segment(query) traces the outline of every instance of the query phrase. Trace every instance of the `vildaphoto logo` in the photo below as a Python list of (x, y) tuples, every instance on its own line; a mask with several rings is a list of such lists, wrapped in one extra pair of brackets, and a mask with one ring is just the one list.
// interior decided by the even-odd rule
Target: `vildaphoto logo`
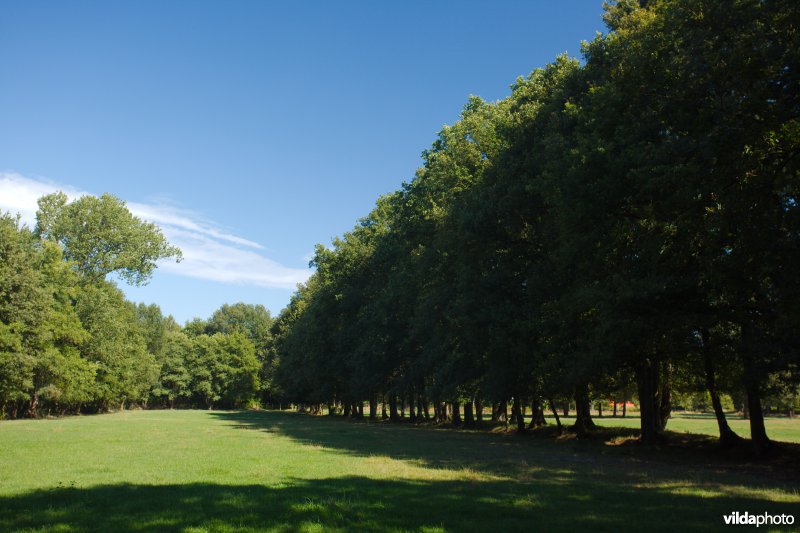
[(754, 525), (757, 527), (764, 525), (792, 525), (796, 522), (794, 516), (790, 514), (780, 514), (772, 515), (768, 513), (756, 514), (752, 514), (748, 512), (741, 513), (737, 511), (723, 516), (725, 525)]

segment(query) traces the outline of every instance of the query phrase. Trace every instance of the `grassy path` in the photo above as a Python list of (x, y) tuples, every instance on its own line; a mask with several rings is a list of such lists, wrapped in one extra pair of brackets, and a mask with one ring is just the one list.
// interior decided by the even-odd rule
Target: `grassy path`
[(114, 414), (61, 419), (0, 422), (0, 531), (295, 531), (410, 530), (421, 531), (640, 530), (662, 531), (723, 529), (722, 515), (735, 511), (793, 513), (800, 520), (800, 496), (797, 479), (755, 466), (743, 469), (708, 456), (663, 460), (657, 451), (520, 437), (504, 434), (462, 432), (386, 424), (362, 424), (274, 412), (134, 411)]

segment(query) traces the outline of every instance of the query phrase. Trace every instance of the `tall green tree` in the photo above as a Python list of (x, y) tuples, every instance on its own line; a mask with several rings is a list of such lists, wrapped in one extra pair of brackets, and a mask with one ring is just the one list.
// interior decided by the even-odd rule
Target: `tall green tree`
[(115, 273), (126, 282), (136, 285), (147, 284), (155, 269), (157, 260), (173, 258), (179, 261), (182, 257), (181, 251), (167, 242), (161, 231), (155, 224), (143, 221), (131, 214), (123, 201), (109, 194), (104, 194), (100, 197), (84, 196), (69, 203), (66, 194), (59, 192), (40, 198), (35, 233), (45, 239), (57, 241), (63, 246), (65, 259), (71, 262), (79, 273), (93, 282), (103, 280), (109, 273)]
[(210, 334), (219, 333), (229, 334), (236, 332), (242, 333), (250, 340), (254, 347), (256, 356), (260, 363), (259, 377), (261, 397), (262, 401), (268, 401), (270, 394), (270, 387), (273, 362), (270, 357), (270, 346), (272, 342), (271, 331), (273, 320), (269, 311), (263, 305), (240, 303), (230, 304), (225, 304), (214, 312), (205, 327), (205, 331)]
[(48, 300), (41, 273), (35, 269), (36, 254), (31, 233), (20, 225), (19, 219), (3, 213), (0, 217), (0, 403), (15, 416), (19, 408), (19, 404), (28, 399), (33, 387), (33, 375), (36, 364), (36, 355), (42, 343), (41, 334), (47, 314)]

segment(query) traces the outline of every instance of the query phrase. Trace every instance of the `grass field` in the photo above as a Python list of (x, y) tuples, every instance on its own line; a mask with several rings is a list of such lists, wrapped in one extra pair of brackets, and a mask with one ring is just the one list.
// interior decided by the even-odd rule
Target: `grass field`
[[(792, 513), (800, 520), (800, 473), (763, 464), (739, 465), (713, 452), (674, 453), (669, 449), (644, 449), (633, 444), (610, 446), (600, 442), (559, 441), (501, 433), (456, 431), (401, 425), (356, 423), (284, 412), (131, 411), (107, 415), (0, 422), (0, 531), (330, 531), (374, 530), (385, 531), (634, 530), (667, 531), (724, 529), (722, 516), (733, 511)], [(713, 420), (674, 419), (674, 425), (713, 424)], [(796, 422), (785, 430), (793, 441), (797, 436)]]

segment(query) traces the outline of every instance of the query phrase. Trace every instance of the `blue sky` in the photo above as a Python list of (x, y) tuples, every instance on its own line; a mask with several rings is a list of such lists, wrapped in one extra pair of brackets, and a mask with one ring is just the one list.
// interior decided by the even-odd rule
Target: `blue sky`
[(603, 30), (601, 1), (453, 2), (242, 2), (28, 2), (3, 2), (0, 15), (0, 208), (31, 217), (36, 195), (60, 188), (72, 194), (110, 192), (128, 202), (135, 214), (158, 222), (188, 257), (181, 265), (162, 265), (148, 287), (122, 287), (133, 301), (155, 302), (182, 322), (195, 316), (208, 317), (220, 304), (241, 301), (264, 304), (275, 314), (286, 304), (295, 284), (308, 276), (307, 262), (316, 242), (327, 244), (370, 211), (377, 197), (412, 179), (424, 150), (444, 124), (455, 122), (470, 93), (491, 101), (505, 97), (516, 77), (552, 61), (559, 52), (578, 56), (581, 42)]

